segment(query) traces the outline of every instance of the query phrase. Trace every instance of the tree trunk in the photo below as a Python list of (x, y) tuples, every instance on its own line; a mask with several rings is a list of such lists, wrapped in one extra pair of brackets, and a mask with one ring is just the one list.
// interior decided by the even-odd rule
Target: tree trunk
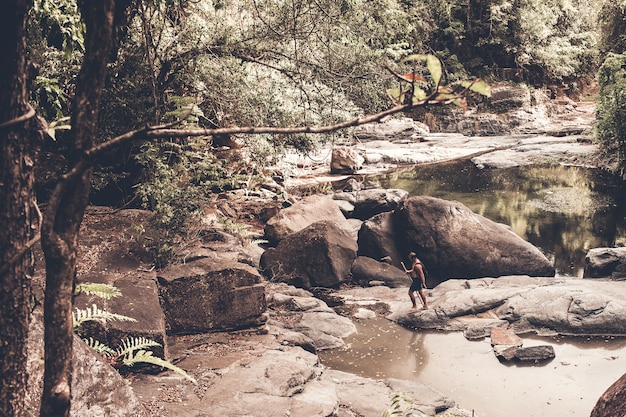
[(24, 0), (7, 0), (3, 5), (0, 15), (0, 54), (2, 61), (0, 68), (0, 376), (0, 415), (7, 417), (26, 416), (25, 401), (27, 382), (26, 370), (28, 329), (32, 303), (31, 280), (34, 268), (30, 248), (35, 242), (39, 223), (34, 192), (34, 167), (40, 139), (36, 131), (36, 122), (32, 108), (28, 105), (26, 49), (26, 18), (31, 2)]
[(112, 51), (114, 33), (115, 0), (88, 1), (80, 2), (81, 13), (86, 24), (85, 57), (77, 80), (72, 112), (72, 152), (69, 172), (62, 176), (49, 201), (42, 228), (42, 242), (46, 263), (46, 285), (44, 311), (45, 329), (45, 358), (44, 387), (40, 412), (40, 417), (69, 417), (71, 394), (73, 323), (71, 314), (74, 281), (76, 272), (76, 256), (79, 230), (88, 201), (91, 181), (91, 164), (85, 159), (84, 152), (94, 146), (100, 99), (103, 89), (107, 65)]

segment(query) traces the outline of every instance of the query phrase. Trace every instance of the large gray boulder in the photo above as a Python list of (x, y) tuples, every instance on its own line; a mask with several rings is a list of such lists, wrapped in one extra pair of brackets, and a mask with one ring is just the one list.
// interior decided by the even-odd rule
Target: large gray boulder
[(441, 281), (451, 278), (499, 277), (507, 275), (554, 276), (555, 272), (553, 264), (537, 248), (514, 233), (509, 227), (492, 221), (473, 212), (462, 203), (430, 197), (418, 196), (403, 200), (394, 213), (395, 230), (403, 232), (397, 237), (402, 240), (399, 245), (405, 251), (414, 250), (427, 266), (432, 277)]
[(396, 243), (396, 235), (394, 227), (393, 216), (392, 212), (385, 212), (377, 215), (363, 222), (358, 233), (358, 254), (364, 256), (378, 260), (385, 258), (390, 259), (392, 265), (401, 268), (401, 264), (407, 256), (400, 253)]
[(112, 285), (118, 289), (122, 295), (108, 300), (95, 296), (82, 293), (75, 297), (74, 302), (75, 307), (82, 310), (90, 308), (95, 304), (102, 310), (132, 318), (136, 321), (87, 321), (79, 328), (79, 335), (84, 338), (91, 337), (110, 347), (117, 348), (123, 339), (141, 337), (155, 341), (161, 345), (150, 349), (157, 356), (167, 359), (165, 317), (161, 308), (156, 281), (156, 273), (138, 272), (131, 274), (120, 275), (114, 274), (108, 274), (100, 276), (92, 275), (86, 278), (89, 283), (103, 283)]
[(158, 275), (157, 279), (161, 303), (165, 317), (168, 334), (188, 334), (228, 329), (238, 329), (259, 326), (265, 322), (266, 300), (262, 278), (255, 269), (246, 264), (235, 262), (215, 263), (207, 259), (201, 259), (191, 263), (171, 266), (167, 268)]
[(385, 262), (380, 262), (371, 258), (363, 256), (358, 256), (354, 262), (351, 269), (354, 281), (364, 285), (368, 285), (373, 282), (377, 281), (382, 282), (387, 286), (392, 288), (401, 287), (409, 287), (411, 282), (406, 273), (398, 268)]
[(265, 276), (272, 280), (286, 282), (301, 288), (320, 287), (337, 287), (340, 283), (350, 279), (350, 269), (353, 262), (356, 257), (357, 245), (350, 232), (341, 225), (332, 221), (321, 221), (313, 224), (308, 227), (281, 240), (277, 247), (267, 249), (261, 257), (260, 266)]
[(478, 317), (487, 315), (494, 322), (489, 326), (500, 327), (505, 324), (518, 334), (533, 332), (550, 335), (556, 334), (581, 336), (612, 335), (626, 335), (626, 329), (623, 324), (626, 320), (626, 299), (623, 282), (599, 281), (591, 283), (587, 280), (573, 279), (566, 280), (521, 276), (467, 280), (450, 280), (439, 285), (429, 292), (430, 309), (417, 311), (396, 310), (389, 318), (411, 328), (432, 329), (455, 331), (463, 330), (476, 320), (485, 320)]
[[(72, 397), (70, 417), (143, 417), (147, 416), (143, 407), (135, 395), (132, 389), (116, 370), (109, 365), (101, 356), (91, 349), (76, 336), (73, 343), (73, 372)], [(39, 410), (43, 384), (44, 363), (43, 322), (43, 312), (37, 308), (31, 322), (28, 341), (28, 356), (27, 369), (29, 377), (26, 404), (26, 410)], [(34, 411), (32, 415), (38, 414)]]
[(585, 264), (583, 278), (609, 278), (619, 280), (626, 279), (626, 247), (620, 247), (618, 248), (597, 248), (589, 250), (585, 258)]
[(289, 207), (282, 210), (267, 221), (264, 231), (267, 239), (274, 244), (288, 236), (303, 229), (316, 222), (325, 220), (335, 222), (341, 224), (346, 224), (347, 220), (337, 205), (330, 196), (322, 195), (313, 195), (303, 199)]
[(366, 189), (353, 192), (355, 199), (353, 203), (354, 209), (351, 216), (363, 220), (368, 219), (380, 213), (392, 211), (397, 208), (401, 200), (408, 196), (408, 191), (397, 189), (383, 189), (377, 188), (375, 189)]

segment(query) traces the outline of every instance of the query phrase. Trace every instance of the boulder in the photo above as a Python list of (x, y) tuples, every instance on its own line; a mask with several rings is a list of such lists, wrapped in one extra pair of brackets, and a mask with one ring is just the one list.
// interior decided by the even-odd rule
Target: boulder
[(391, 118), (379, 123), (371, 123), (360, 126), (356, 129), (355, 134), (361, 141), (376, 140), (380, 139), (387, 140), (410, 140), (414, 141), (419, 140), (425, 135), (429, 133), (429, 128), (424, 124), (407, 117), (402, 118)]
[(380, 262), (371, 258), (363, 256), (358, 256), (355, 260), (351, 269), (353, 280), (363, 285), (367, 285), (373, 281), (382, 281), (387, 286), (392, 288), (401, 287), (409, 287), (411, 283), (411, 279), (401, 270), (394, 266), (384, 262)]
[(358, 233), (358, 254), (364, 256), (378, 260), (385, 258), (390, 259), (392, 265), (401, 268), (401, 263), (406, 257), (406, 255), (401, 254), (396, 244), (395, 237), (395, 232), (393, 220), (393, 216), (391, 212), (385, 212), (377, 215), (363, 222)]
[(246, 264), (235, 262), (213, 262), (208, 259), (200, 259), (192, 263), (170, 266), (157, 275), (159, 294), (168, 332), (174, 334), (188, 334), (227, 329), (239, 329), (260, 326), (266, 319), (263, 314), (266, 309), (265, 295), (261, 277), (255, 269)]
[(322, 195), (314, 195), (305, 198), (289, 207), (282, 210), (267, 221), (264, 231), (267, 239), (274, 244), (288, 236), (303, 229), (316, 222), (324, 220), (331, 221), (341, 224), (345, 223), (346, 219), (337, 205), (330, 196)]
[(597, 401), (591, 413), (590, 417), (609, 417), (622, 416), (626, 415), (626, 374), (624, 374), (607, 389)]
[(286, 282), (300, 288), (323, 287), (336, 287), (341, 283), (350, 279), (350, 269), (353, 262), (356, 257), (357, 245), (349, 230), (332, 221), (321, 221), (312, 224), (304, 229), (281, 240), (277, 247), (267, 249), (260, 258), (260, 267), (265, 276), (274, 281)]
[[(110, 366), (101, 356), (91, 349), (76, 336), (73, 343), (73, 372), (72, 397), (70, 417), (146, 417), (147, 414), (131, 388), (115, 369)], [(39, 307), (33, 315), (29, 331), (27, 372), (29, 376), (26, 403), (26, 410), (39, 410), (43, 384), (44, 363), (43, 322), (43, 310)]]
[(392, 211), (397, 208), (401, 200), (408, 196), (408, 192), (400, 189), (368, 189), (355, 192), (354, 210), (351, 216), (363, 220), (368, 219), (380, 213)]
[(616, 248), (599, 248), (591, 249), (587, 254), (585, 258), (585, 264), (583, 278), (597, 278), (626, 279), (626, 247), (620, 247)]
[(498, 277), (507, 275), (554, 276), (555, 272), (554, 266), (537, 248), (514, 233), (509, 227), (492, 221), (473, 212), (462, 203), (423, 196), (417, 196), (403, 200), (394, 212), (394, 229), (404, 231), (397, 237), (402, 241), (398, 246), (406, 251), (411, 250), (415, 251), (428, 267), (431, 277), (440, 282), (450, 278)]
[(332, 152), (330, 166), (330, 174), (353, 174), (363, 167), (364, 159), (355, 149), (350, 147), (340, 146), (332, 148)]
[(427, 293), (432, 307), (428, 310), (408, 311), (392, 306), (393, 312), (388, 318), (410, 328), (456, 331), (463, 330), (487, 319), (479, 317), (489, 317), (493, 323), (484, 323), (491, 327), (507, 326), (516, 334), (532, 332), (542, 335), (573, 335), (577, 336), (618, 335), (626, 335), (626, 330), (623, 325), (626, 320), (626, 296), (623, 290), (623, 282), (598, 281), (591, 284), (586, 280), (574, 279), (562, 280), (521, 276), (467, 280), (448, 280)]

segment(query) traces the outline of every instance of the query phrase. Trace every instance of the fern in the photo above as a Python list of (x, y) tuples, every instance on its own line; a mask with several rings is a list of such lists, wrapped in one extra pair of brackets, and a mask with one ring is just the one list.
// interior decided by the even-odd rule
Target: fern
[(258, 246), (269, 243), (269, 241), (265, 239), (253, 239), (249, 242), (248, 246), (251, 247)]
[(126, 355), (135, 351), (150, 347), (161, 346), (161, 344), (155, 341), (142, 337), (137, 337), (133, 338), (127, 338), (122, 340), (120, 344), (115, 351), (115, 354), (119, 357)]
[(101, 342), (90, 337), (87, 339), (82, 339), (90, 348), (108, 358), (110, 357), (114, 357), (117, 355), (116, 351), (112, 349), (108, 346)]
[(170, 370), (183, 376), (187, 379), (197, 385), (197, 381), (184, 370), (165, 360), (154, 356), (152, 351), (146, 350), (138, 350), (138, 351), (126, 353), (122, 359), (123, 365), (131, 367), (139, 363), (146, 363), (156, 365)]
[(94, 303), (91, 308), (87, 308), (83, 310), (77, 308), (72, 314), (74, 326), (75, 329), (81, 326), (84, 322), (89, 321), (94, 321), (105, 322), (109, 320), (125, 321), (132, 322), (136, 322), (137, 320), (131, 317), (126, 316), (112, 313), (99, 309)]
[(121, 296), (122, 294), (120, 290), (112, 285), (99, 283), (83, 283), (76, 285), (74, 292), (75, 295), (82, 293), (89, 295), (93, 295), (107, 300), (112, 298)]

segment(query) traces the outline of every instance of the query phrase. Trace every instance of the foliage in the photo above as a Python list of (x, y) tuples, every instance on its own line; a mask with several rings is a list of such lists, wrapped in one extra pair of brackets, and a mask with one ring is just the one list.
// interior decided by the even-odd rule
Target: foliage
[(441, 57), (458, 57), (458, 61), (469, 72), (478, 75), (487, 75), (500, 68), (523, 68), (527, 70), (529, 80), (540, 83), (558, 80), (568, 77), (579, 77), (589, 73), (597, 59), (597, 12), (600, 0), (585, 1), (579, 0), (525, 0), (521, 1), (503, 0), (490, 0), (486, 2), (453, 0), (444, 3), (433, 0), (428, 1), (436, 17), (436, 27), (429, 43)]
[(81, 20), (76, 0), (35, 0), (33, 11), (36, 17), (40, 21), (40, 26), (49, 45), (69, 55), (75, 50), (84, 51), (84, 26)]
[[(401, 392), (394, 392), (390, 402), (390, 407), (382, 412), (381, 417), (410, 417), (425, 416), (418, 409), (414, 407), (413, 402), (408, 398), (406, 394)], [(447, 413), (445, 414), (437, 414), (433, 417), (457, 417), (453, 414)], [(417, 415), (413, 413), (417, 411)]]
[(85, 322), (92, 321), (104, 322), (113, 320), (120, 321), (135, 322), (135, 319), (127, 316), (116, 314), (100, 309), (96, 304), (92, 304), (91, 308), (79, 309), (78, 308), (72, 313), (74, 328), (77, 329)]
[(605, 154), (614, 163), (616, 171), (626, 169), (626, 55), (609, 53), (598, 72), (599, 96), (596, 110), (597, 122), (596, 127), (597, 137)]
[(626, 52), (626, 0), (616, 0), (612, 1), (604, 1), (599, 13), (599, 20), (601, 28), (601, 37), (600, 48), (603, 53), (607, 52), (622, 53)]
[[(192, 382), (197, 383), (195, 379), (182, 369), (175, 365), (161, 358), (154, 356), (153, 352), (147, 349), (151, 347), (161, 347), (160, 343), (144, 337), (128, 337), (122, 340), (115, 349), (93, 338), (83, 339), (88, 346), (105, 357), (117, 369), (124, 367), (131, 368), (140, 364), (150, 364), (174, 371)], [(95, 305), (84, 310), (77, 309), (73, 314), (75, 332), (86, 321), (97, 321), (104, 322), (109, 320), (132, 321), (137, 321), (127, 316), (109, 313), (100, 309)], [(89, 283), (83, 283), (76, 286), (75, 294), (83, 293), (97, 296), (107, 299), (122, 295), (116, 287), (107, 284)]]
[(121, 291), (117, 288), (108, 284), (96, 283), (80, 283), (75, 286), (74, 293), (76, 295), (83, 293), (87, 295), (92, 295), (97, 296), (104, 299), (111, 299), (122, 295)]

